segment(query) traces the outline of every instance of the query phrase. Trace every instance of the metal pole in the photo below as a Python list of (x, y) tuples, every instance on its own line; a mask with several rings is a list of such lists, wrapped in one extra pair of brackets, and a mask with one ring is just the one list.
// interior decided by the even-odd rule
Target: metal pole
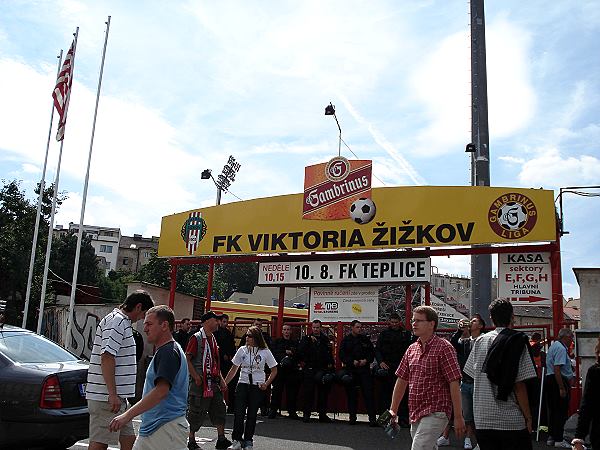
[(177, 265), (172, 262), (170, 262), (171, 267), (170, 276), (170, 283), (169, 302), (169, 306), (172, 310), (174, 307), (174, 303), (176, 288)]
[(213, 282), (214, 274), (214, 260), (211, 259), (209, 263), (208, 275), (207, 282), (207, 287), (205, 307), (205, 311), (209, 310), (211, 306), (211, 302)]
[(53, 230), (58, 190), (61, 164), (64, 141), (63, 139), (60, 146), (58, 163), (55, 178), (52, 205), (46, 251), (42, 285), (37, 327), (37, 333), (41, 334), (46, 291), (50, 257), (51, 255), (51, 249), (53, 238)]
[[(471, 165), (472, 175), (471, 173), (472, 186), (490, 186), (489, 147), (486, 59), (485, 32), (484, 0), (470, 0), (471, 28), (471, 57), (472, 103), (472, 121), (471, 138), (476, 150), (472, 155)], [(471, 304), (473, 314), (479, 314), (483, 317), (489, 318), (488, 307), (492, 298), (491, 286), (492, 266), (491, 255), (476, 254), (471, 256), (472, 299)]]
[[(211, 260), (209, 263), (207, 283), (207, 289), (205, 307), (205, 311), (209, 310), (211, 305), (212, 291), (214, 275), (214, 261)], [(219, 184), (213, 179), (213, 181), (217, 187), (217, 191), (216, 206), (220, 206), (222, 190)]]
[(68, 315), (69, 315), (65, 348), (69, 349), (70, 343), (74, 312), (74, 305), (77, 282), (80, 253), (81, 244), (83, 232), (86, 201), (89, 180), (89, 176), (97, 116), (101, 88), (107, 43), (109, 32), (111, 16), (108, 17), (106, 24), (105, 40), (102, 54), (102, 58), (98, 84), (97, 91), (94, 114), (88, 158), (86, 175), (85, 179), (78, 233), (78, 237), (76, 251), (71, 290), (69, 309)]
[(217, 184), (217, 192), (216, 205), (219, 206), (221, 202), (221, 198), (222, 190)]
[[(28, 278), (22, 325), (22, 328), (26, 328), (27, 319), (29, 306), (32, 282), (37, 244), (42, 203), (45, 186), (45, 177), (52, 129), (54, 110), (54, 104), (52, 101), (51, 115), (44, 161), (40, 184), (40, 191), (38, 196), (38, 200), (36, 216), (30, 261)], [(61, 48), (60, 53), (57, 57), (58, 58), (57, 79), (61, 69), (63, 51)]]
[(409, 282), (405, 286), (405, 326), (407, 330), (411, 328), (412, 310), (412, 286)]
[(538, 415), (536, 435), (536, 442), (539, 442), (540, 425), (541, 419), (541, 415), (543, 399), (544, 391), (545, 371), (546, 369), (544, 365), (542, 368), (541, 378), (540, 391), (540, 396), (538, 408)]
[(284, 314), (285, 294), (285, 286), (280, 286), (279, 290), (278, 307), (278, 315), (277, 324), (276, 337), (280, 338), (282, 336), (283, 318)]
[(562, 279), (561, 266), (560, 243), (560, 232), (557, 228), (556, 246), (555, 250), (551, 251), (550, 257), (552, 284), (552, 300), (553, 322), (553, 333), (554, 339), (557, 339), (558, 333), (564, 320), (563, 305)]

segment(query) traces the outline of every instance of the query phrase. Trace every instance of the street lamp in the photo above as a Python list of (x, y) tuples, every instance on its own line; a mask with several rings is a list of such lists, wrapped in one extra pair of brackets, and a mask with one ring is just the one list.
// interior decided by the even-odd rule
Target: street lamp
[(330, 101), (330, 104), (326, 106), (325, 111), (325, 115), (327, 116), (331, 115), (334, 117), (339, 130), (339, 139), (338, 152), (338, 156), (341, 156), (341, 142), (342, 140), (341, 135), (342, 131), (339, 122), (335, 113), (335, 107)]

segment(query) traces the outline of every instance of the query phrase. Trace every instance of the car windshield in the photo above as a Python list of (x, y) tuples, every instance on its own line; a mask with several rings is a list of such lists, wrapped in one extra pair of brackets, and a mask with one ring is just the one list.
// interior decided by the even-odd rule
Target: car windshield
[(35, 334), (25, 333), (4, 333), (0, 332), (0, 352), (14, 362), (21, 363), (50, 363), (74, 361), (78, 361), (78, 358), (53, 342)]

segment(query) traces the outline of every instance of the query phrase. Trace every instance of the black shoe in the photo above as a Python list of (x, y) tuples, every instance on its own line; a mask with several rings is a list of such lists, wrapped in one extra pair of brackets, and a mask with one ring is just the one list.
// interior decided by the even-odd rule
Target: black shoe
[(218, 449), (223, 449), (225, 450), (233, 443), (226, 438), (224, 437), (219, 439), (218, 438), (215, 448)]
[(350, 415), (349, 420), (349, 424), (351, 425), (355, 425), (357, 423), (357, 419), (356, 415)]
[[(189, 450), (195, 450), (200, 449), (200, 446), (196, 443), (195, 439), (194, 441), (188, 441), (188, 445), (187, 446)], [(227, 448), (226, 446), (225, 448)]]
[(288, 414), (288, 418), (295, 420), (299, 420), (300, 418), (296, 412), (291, 412), (289, 413)]
[(267, 409), (263, 408), (261, 408), (260, 415), (264, 417), (268, 416), (269, 413)]
[(324, 423), (332, 423), (333, 421), (332, 419), (325, 414), (320, 414), (319, 417), (319, 422)]
[(271, 410), (268, 415), (268, 418), (271, 419), (275, 419), (277, 416), (277, 411), (275, 410)]

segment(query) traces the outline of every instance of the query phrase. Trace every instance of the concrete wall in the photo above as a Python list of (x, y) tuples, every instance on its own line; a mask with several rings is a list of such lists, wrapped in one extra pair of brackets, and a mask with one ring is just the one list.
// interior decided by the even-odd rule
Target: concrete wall
[(594, 349), (600, 335), (600, 268), (573, 268), (580, 288), (580, 328), (576, 331), (577, 341), (577, 352), (580, 357), (580, 366), (583, 385), (585, 384), (585, 379), (589, 367), (595, 363), (596, 359), (594, 353)]
[[(127, 284), (127, 295), (128, 295), (137, 290), (144, 290), (149, 293), (156, 305), (169, 305), (169, 289), (142, 282), (132, 282)], [(189, 295), (176, 292), (174, 307), (175, 320), (181, 320), (184, 318), (193, 318), (194, 303), (196, 300), (205, 301), (202, 299)]]

